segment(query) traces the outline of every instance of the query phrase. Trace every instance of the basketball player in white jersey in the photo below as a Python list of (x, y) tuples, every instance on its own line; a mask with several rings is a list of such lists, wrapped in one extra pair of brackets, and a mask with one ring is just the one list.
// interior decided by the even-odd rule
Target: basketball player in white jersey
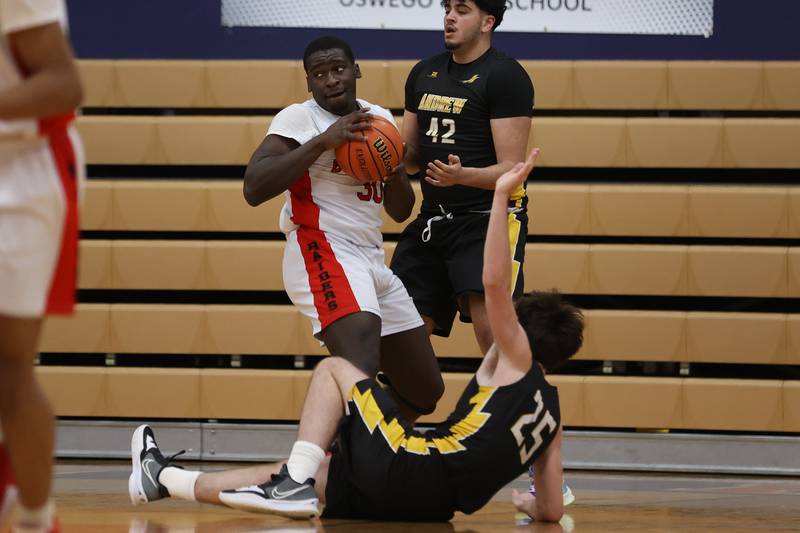
[(385, 266), (380, 213), (383, 207), (394, 220), (404, 221), (412, 211), (415, 196), (402, 167), (383, 182), (363, 184), (344, 173), (335, 160), (334, 149), (345, 141), (364, 138), (361, 132), (369, 127), (368, 115), (377, 115), (394, 122), (390, 111), (356, 97), (356, 79), (362, 76), (347, 42), (334, 37), (320, 37), (307, 45), (303, 59), (308, 89), (314, 98), (281, 110), (273, 119), (266, 137), (254, 153), (245, 173), (244, 194), (249, 205), (256, 206), (282, 193), (286, 199), (279, 222), (287, 240), (283, 263), (284, 286), (293, 303), (311, 320), (314, 334), (333, 355), (344, 357), (372, 377), (381, 370), (391, 384), (393, 392), (412, 418), (432, 412), (443, 391), (443, 383), (435, 357), (418, 312), (399, 279)]
[[(50, 495), (54, 424), (53, 412), (36, 381), (33, 366), (43, 316), (48, 313), (66, 314), (72, 311), (75, 293), (78, 225), (77, 206), (79, 183), (82, 176), (82, 153), (71, 123), (83, 95), (80, 80), (65, 33), (66, 11), (62, 0), (0, 0), (0, 418), (6, 444), (0, 448), (0, 523), (13, 495), (18, 493), (19, 506), (13, 531), (17, 533), (58, 531)], [(12, 473), (17, 487), (11, 485)]]

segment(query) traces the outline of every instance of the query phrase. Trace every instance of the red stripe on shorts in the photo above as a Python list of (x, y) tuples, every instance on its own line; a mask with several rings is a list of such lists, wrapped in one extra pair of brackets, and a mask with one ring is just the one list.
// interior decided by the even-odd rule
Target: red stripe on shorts
[(304, 261), (310, 287), (320, 322), (323, 329), (339, 318), (361, 310), (342, 266), (337, 259), (325, 234), (319, 227), (319, 207), (315, 204), (312, 196), (310, 175), (307, 171), (290, 189), (292, 210), (292, 220), (298, 225), (297, 238)]
[(75, 153), (67, 131), (74, 118), (74, 113), (40, 121), (39, 128), (40, 134), (47, 137), (51, 151), (59, 176), (66, 202), (66, 209), (58, 261), (51, 281), (46, 310), (46, 314), (71, 314), (74, 310), (77, 282), (78, 238), (78, 182)]

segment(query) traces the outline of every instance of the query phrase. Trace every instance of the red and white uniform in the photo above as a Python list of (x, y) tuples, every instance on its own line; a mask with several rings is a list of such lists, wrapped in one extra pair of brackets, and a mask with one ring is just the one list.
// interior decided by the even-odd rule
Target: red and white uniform
[[(314, 335), (339, 318), (360, 311), (373, 313), (382, 318), (382, 335), (388, 335), (420, 326), (423, 322), (404, 286), (385, 264), (381, 229), (382, 183), (363, 184), (345, 174), (335, 160), (335, 150), (328, 150), (321, 155), (292, 187), (285, 192), (286, 202), (281, 212), (280, 227), (288, 238), (283, 261), (283, 277), (286, 290), (295, 305), (312, 320)], [(293, 104), (276, 115), (272, 121), (268, 133), (292, 139), (302, 144), (323, 133), (340, 117), (321, 108), (315, 100), (311, 99), (301, 104)], [(369, 108), (371, 113), (395, 122), (389, 111), (363, 100), (358, 100), (360, 106)]]
[[(22, 317), (39, 317), (46, 313), (63, 314), (73, 312), (76, 284), (78, 227), (77, 208), (79, 191), (84, 175), (83, 155), (77, 135), (72, 126), (73, 114), (41, 120), (32, 119), (26, 120), (0, 121), (0, 314)], [(9, 34), (57, 22), (66, 27), (66, 12), (62, 0), (0, 0), (0, 90), (19, 83), (23, 77), (9, 49)]]

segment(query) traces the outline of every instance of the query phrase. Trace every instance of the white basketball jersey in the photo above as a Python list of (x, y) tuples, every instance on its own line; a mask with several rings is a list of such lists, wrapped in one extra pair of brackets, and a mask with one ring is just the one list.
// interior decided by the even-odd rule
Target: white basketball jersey
[[(0, 90), (17, 83), (21, 80), (22, 76), (10, 52), (8, 34), (53, 23), (60, 23), (62, 27), (66, 27), (66, 11), (62, 0), (0, 0)], [(15, 141), (33, 139), (38, 135), (38, 124), (36, 120), (30, 119), (0, 120), (0, 141)]]
[[(383, 183), (364, 184), (345, 174), (335, 160), (335, 150), (331, 149), (325, 152), (312, 164), (307, 173), (285, 192), (286, 202), (281, 212), (280, 221), (281, 230), (287, 234), (301, 226), (319, 230), (358, 245), (382, 246), (381, 213), (383, 198)], [(273, 134), (292, 139), (302, 144), (323, 133), (340, 117), (321, 108), (315, 100), (311, 99), (301, 104), (294, 104), (284, 109), (274, 117), (267, 134)], [(395, 124), (394, 119), (389, 111), (381, 107), (359, 99), (359, 106), (369, 108), (371, 114), (385, 118)]]

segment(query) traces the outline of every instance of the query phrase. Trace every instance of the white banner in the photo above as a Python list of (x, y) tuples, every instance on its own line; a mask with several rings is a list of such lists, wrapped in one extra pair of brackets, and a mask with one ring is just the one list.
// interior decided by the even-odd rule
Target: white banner
[[(711, 36), (713, 28), (713, 0), (508, 0), (505, 17), (498, 31), (531, 32), (638, 34), (693, 35)], [(295, 28), (343, 28), (409, 30), (442, 30), (444, 13), (439, 0), (222, 0), (222, 24), (229, 27), (252, 26)]]

